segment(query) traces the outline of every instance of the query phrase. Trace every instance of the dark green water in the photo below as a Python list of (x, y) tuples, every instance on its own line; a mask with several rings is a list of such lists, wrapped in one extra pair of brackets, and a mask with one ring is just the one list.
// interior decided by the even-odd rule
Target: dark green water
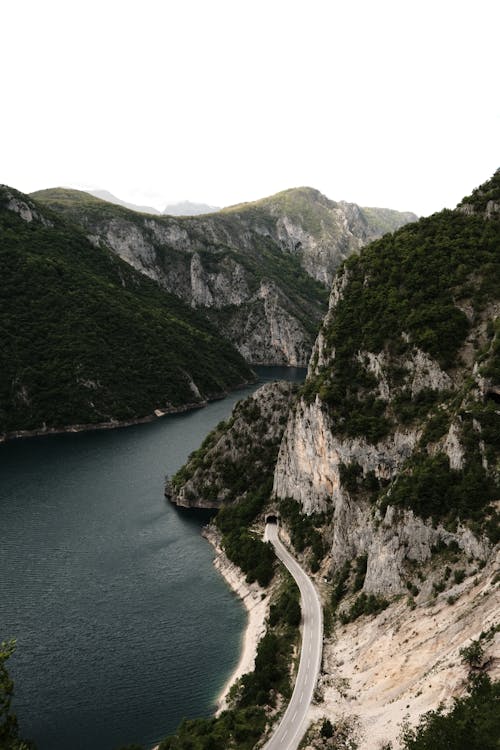
[[(34, 740), (39, 750), (110, 750), (124, 743), (139, 742), (149, 745), (174, 730), (183, 717), (207, 716), (212, 712), (217, 695), (238, 660), (241, 638), (246, 620), (244, 608), (212, 567), (212, 549), (199, 533), (207, 515), (202, 512), (180, 511), (163, 501), (163, 477), (176, 471), (214, 425), (228, 416), (235, 402), (250, 393), (255, 387), (241, 390), (203, 409), (120, 430), (29, 439), (0, 446), (0, 640), (17, 637), (17, 652), (9, 663), (16, 689), (15, 706), (23, 735)], [(283, 368), (257, 368), (262, 381), (277, 378), (302, 380), (305, 371)]]

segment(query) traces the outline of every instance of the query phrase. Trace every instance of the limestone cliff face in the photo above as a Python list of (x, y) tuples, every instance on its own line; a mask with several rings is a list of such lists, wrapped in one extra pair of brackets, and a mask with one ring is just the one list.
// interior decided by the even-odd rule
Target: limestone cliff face
[[(274, 476), (274, 494), (280, 498), (292, 498), (298, 502), (306, 514), (332, 511), (330, 560), (333, 569), (360, 556), (367, 555), (367, 570), (363, 588), (368, 593), (396, 594), (405, 591), (406, 564), (409, 560), (419, 563), (429, 562), (434, 547), (442, 540), (447, 544), (454, 541), (467, 556), (484, 559), (488, 554), (490, 546), (485, 538), (476, 538), (468, 528), (460, 525), (454, 534), (445, 530), (442, 524), (435, 525), (420, 518), (410, 510), (401, 511), (390, 505), (383, 512), (364, 498), (352, 495), (342, 481), (342, 468), (351, 465), (359, 466), (364, 476), (372, 472), (378, 479), (391, 480), (397, 476), (417, 445), (422, 430), (396, 431), (391, 438), (374, 445), (363, 439), (345, 439), (335, 434), (335, 428), (318, 400), (310, 405), (300, 400), (291, 412), (280, 448)], [(454, 433), (452, 427), (444, 440), (455, 466), (460, 465), (462, 450), (449, 435)]]
[(264, 204), (275, 221), (275, 225), (270, 231), (272, 237), (280, 243), (284, 250), (300, 257), (302, 265), (312, 277), (328, 286), (331, 285), (335, 272), (343, 260), (372, 240), (405, 224), (417, 220), (416, 215), (409, 212), (397, 212), (389, 209), (363, 208), (356, 204), (343, 201), (336, 202), (329, 199), (318, 191), (308, 188), (299, 188), (276, 195), (259, 203)]
[(25, 222), (29, 224), (33, 222), (39, 223), (47, 227), (52, 227), (53, 223), (38, 210), (36, 205), (25, 196), (17, 193), (5, 185), (0, 185), (1, 190), (6, 209), (15, 213)]
[(301, 399), (290, 416), (281, 446), (274, 481), (274, 490), (279, 497), (291, 497), (300, 502), (307, 514), (326, 511), (332, 503), (336, 506), (345, 496), (340, 476), (340, 468), (355, 463), (362, 467), (364, 473), (374, 472), (377, 478), (389, 479), (396, 474), (415, 447), (419, 434), (417, 430), (397, 431), (390, 440), (373, 445), (363, 438), (349, 439), (336, 435), (334, 426), (317, 398), (316, 403), (308, 404)]
[(210, 215), (183, 217), (164, 216), (158, 217), (134, 212), (75, 191), (58, 189), (38, 192), (36, 198), (80, 224), (94, 244), (108, 247), (139, 271), (153, 279), (167, 291), (180, 297), (193, 307), (205, 309), (219, 329), (250, 362), (306, 366), (315, 335), (326, 308), (326, 290), (340, 262), (371, 239), (417, 218), (413, 215), (382, 209), (361, 209), (354, 204), (335, 203), (311, 188), (299, 188), (253, 203), (233, 207)]

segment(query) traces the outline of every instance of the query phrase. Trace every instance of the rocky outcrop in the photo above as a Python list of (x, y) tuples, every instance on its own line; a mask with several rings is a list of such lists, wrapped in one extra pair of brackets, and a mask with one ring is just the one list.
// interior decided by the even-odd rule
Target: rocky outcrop
[[(27, 434), (83, 429), (90, 425), (103, 428), (133, 423), (219, 397), (231, 388), (256, 379), (246, 362), (206, 319), (176, 297), (163, 294), (157, 285), (105, 248), (90, 242), (81, 229), (12, 188), (0, 188), (0, 221), (2, 272), (0, 280), (0, 315), (2, 322), (0, 421), (0, 440)], [(119, 228), (113, 228), (126, 247), (131, 232), (119, 233)], [(144, 262), (149, 262), (145, 243), (142, 247)]]
[(53, 226), (53, 222), (45, 216), (38, 209), (35, 203), (16, 191), (12, 191), (8, 186), (0, 184), (0, 189), (2, 205), (6, 210), (11, 211), (19, 215), (20, 218), (27, 223), (37, 222), (47, 227)]
[(272, 482), (272, 472), (288, 413), (297, 388), (293, 384), (285, 382), (275, 382), (264, 385), (247, 398), (236, 405), (230, 419), (222, 423), (208, 435), (200, 449), (191, 455), (186, 465), (166, 484), (165, 496), (178, 506), (189, 507), (218, 508), (224, 504), (237, 502), (263, 484)]
[(338, 730), (349, 722), (356, 727), (355, 746), (360, 750), (379, 750), (384, 747), (399, 748), (402, 723), (416, 725), (420, 716), (440, 705), (451, 707), (453, 698), (463, 697), (468, 668), (463, 658), (463, 649), (470, 649), (472, 642), (480, 643), (484, 651), (483, 669), (493, 681), (500, 679), (500, 632), (494, 632), (498, 619), (498, 572), (500, 558), (493, 556), (481, 569), (471, 565), (462, 583), (451, 582), (449, 590), (434, 597), (422, 593), (417, 599), (426, 598), (420, 603), (409, 607), (406, 597), (397, 597), (391, 605), (376, 617), (361, 617), (354, 622), (336, 628), (335, 637), (325, 641), (323, 655), (323, 670), (318, 691), (322, 698), (310, 708), (310, 719), (317, 722), (316, 740), (307, 744), (305, 750), (325, 750), (329, 746), (319, 732), (326, 716)]
[(419, 430), (398, 431), (389, 439), (374, 445), (362, 438), (346, 439), (335, 434), (335, 428), (319, 400), (309, 405), (301, 400), (290, 415), (281, 445), (274, 477), (274, 493), (280, 497), (291, 497), (299, 502), (307, 514), (325, 511), (341, 502), (344, 496), (340, 475), (341, 467), (355, 464), (361, 467), (364, 474), (374, 471), (376, 478), (389, 479), (399, 471), (417, 443)]
[[(347, 439), (338, 437), (333, 426), (318, 400), (313, 404), (298, 403), (290, 415), (280, 449), (274, 476), (274, 494), (280, 498), (292, 498), (298, 502), (306, 514), (332, 511), (331, 532), (326, 532), (331, 539), (330, 562), (333, 569), (338, 569), (343, 563), (363, 555), (367, 555), (367, 569), (363, 588), (368, 593), (396, 594), (405, 590), (406, 566), (409, 560), (420, 564), (431, 559), (432, 550), (441, 540), (447, 545), (454, 541), (467, 556), (486, 559), (490, 546), (485, 538), (478, 539), (466, 527), (461, 526), (453, 533), (446, 531), (444, 527), (422, 519), (409, 510), (397, 510), (389, 504), (385, 511), (378, 510), (366, 499), (352, 495), (342, 481), (342, 468), (356, 465), (365, 477), (372, 472), (378, 479), (389, 480), (397, 476), (417, 445), (421, 432), (417, 430), (397, 431), (389, 439), (374, 445), (363, 439)], [(444, 440), (447, 447), (457, 439), (452, 429)]]

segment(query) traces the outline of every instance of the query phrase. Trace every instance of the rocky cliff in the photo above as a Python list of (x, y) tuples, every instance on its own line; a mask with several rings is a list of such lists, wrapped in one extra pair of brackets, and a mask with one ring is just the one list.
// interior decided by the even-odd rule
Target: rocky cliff
[(467, 653), (476, 648), (481, 655), (473, 669), (495, 680), (500, 676), (498, 617), (500, 534), (500, 212), (500, 175), (499, 171), (453, 211), (446, 211), (407, 227), (375, 243), (344, 264), (333, 283), (328, 313), (313, 350), (306, 383), (289, 416), (274, 475), (274, 499), (281, 502), (284, 526), (291, 528), (312, 523), (322, 537), (325, 551), (316, 580), (323, 597), (327, 627), (334, 634), (326, 639), (322, 675), (310, 717), (313, 723), (307, 748), (332, 747), (321, 730), (327, 718), (334, 738), (358, 749), (400, 748), (404, 724), (416, 722), (422, 714), (465, 694), (467, 682)]
[(193, 453), (180, 471), (167, 482), (165, 494), (175, 504), (185, 507), (217, 508), (244, 500), (248, 494), (264, 484), (271, 484), (277, 454), (290, 408), (297, 391), (297, 385), (285, 382), (275, 382), (264, 385), (246, 399), (237, 403), (229, 420), (222, 422), (207, 437), (198, 450)]
[(335, 203), (309, 187), (286, 191), (258, 202), (236, 206), (205, 216), (177, 217), (153, 217), (132, 212), (77, 191), (60, 189), (35, 192), (34, 197), (83, 227), (92, 242), (108, 247), (141, 272), (153, 279), (166, 290), (179, 296), (193, 307), (205, 308), (214, 324), (231, 339), (248, 361), (264, 364), (305, 365), (320, 322), (326, 309), (325, 285), (329, 287), (334, 271), (341, 261), (371, 239), (415, 219), (415, 215), (382, 209), (362, 209), (355, 204)]
[[(473, 674), (497, 680), (500, 675), (498, 605), (500, 578), (500, 303), (499, 224), (500, 180), (499, 172), (454, 211), (444, 211), (374, 243), (344, 263), (333, 282), (329, 310), (315, 344), (306, 381), (293, 401), (280, 400), (278, 430), (273, 430), (273, 449), (263, 476), (273, 475), (273, 496), (257, 472), (247, 475), (252, 453), (245, 446), (256, 446), (272, 420), (269, 402), (263, 410), (242, 406), (232, 422), (221, 426), (173, 481), (172, 497), (194, 504), (213, 493), (214, 503), (222, 506), (216, 518), (234, 555), (245, 545), (243, 532), (231, 546), (231, 531), (245, 529), (254, 541), (263, 525), (264, 512), (280, 513), (281, 536), (314, 577), (323, 601), (326, 633), (322, 671), (310, 714), (312, 725), (305, 747), (318, 750), (339, 746), (366, 750), (400, 748), (399, 736), (406, 723), (467, 691), (467, 660), (474, 653)], [(238, 492), (240, 466), (244, 487), (258, 486), (257, 494)], [(278, 455), (274, 441), (284, 427)]]
[(499, 224), (496, 212), (489, 210), (499, 189), (499, 172), (482, 190), (484, 207), (477, 200), (474, 211), (447, 211), (401, 230), (392, 237), (375, 243), (344, 265), (333, 285), (328, 313), (315, 346), (304, 390), (289, 418), (275, 471), (274, 490), (277, 497), (295, 499), (305, 513), (332, 512), (330, 564), (335, 571), (348, 560), (366, 556), (365, 593), (397, 594), (405, 590), (409, 567), (431, 561), (432, 551), (442, 544), (456, 546), (469, 558), (485, 560), (500, 537), (495, 502), (499, 500), (499, 413), (495, 387), (499, 379)]

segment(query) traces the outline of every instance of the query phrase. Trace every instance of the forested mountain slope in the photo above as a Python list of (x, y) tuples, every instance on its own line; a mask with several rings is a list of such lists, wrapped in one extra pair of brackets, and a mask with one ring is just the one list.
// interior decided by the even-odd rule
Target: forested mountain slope
[(166, 410), (203, 401), (253, 377), (239, 353), (202, 316), (173, 295), (167, 294), (104, 247), (93, 246), (82, 231), (21, 193), (4, 186), (0, 190), (0, 249), (2, 272), (0, 280), (0, 325), (2, 340), (0, 352), (0, 434), (4, 436), (15, 431), (65, 427), (69, 425), (133, 420), (151, 415), (157, 409)]
[(264, 200), (232, 207), (207, 216), (169, 217), (154, 217), (136, 213), (97, 199), (82, 192), (58, 188), (37, 192), (34, 197), (82, 227), (95, 244), (105, 244), (137, 269), (154, 279), (163, 288), (179, 296), (192, 306), (205, 309), (218, 329), (232, 341), (247, 361), (255, 363), (305, 365), (327, 305), (326, 285), (330, 284), (333, 272), (344, 257), (357, 250), (367, 241), (415, 218), (413, 214), (402, 214), (384, 209), (361, 209), (354, 204), (334, 203), (310, 188), (293, 189)]
[[(330, 308), (316, 343), (302, 397), (289, 423), (277, 468), (275, 489), (278, 495), (296, 497), (307, 512), (323, 509), (328, 503), (344, 514), (354, 497), (371, 513), (391, 507), (412, 511), (422, 518), (446, 519), (449, 524), (470, 520), (478, 533), (494, 529), (489, 503), (498, 498), (499, 444), (498, 422), (500, 271), (500, 172), (454, 211), (447, 210), (408, 226), (369, 245), (361, 254), (348, 259), (335, 279), (330, 301)], [(312, 463), (304, 464), (302, 457), (306, 447)]]

